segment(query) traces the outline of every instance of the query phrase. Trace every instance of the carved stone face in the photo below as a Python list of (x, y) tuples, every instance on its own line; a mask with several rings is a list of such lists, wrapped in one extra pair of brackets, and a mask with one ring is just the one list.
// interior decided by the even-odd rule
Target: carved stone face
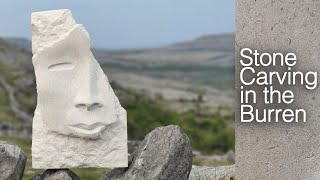
[(41, 50), (33, 56), (33, 63), (35, 70), (37, 86), (38, 100), (38, 105), (43, 123), (47, 126), (48, 130), (61, 134), (81, 137), (86, 138), (97, 139), (102, 131), (109, 125), (116, 121), (116, 113), (112, 97), (110, 93), (111, 88), (107, 82), (108, 81), (98, 63), (94, 58), (90, 50), (90, 40), (88, 34), (82, 25), (75, 25), (66, 35), (52, 45)]

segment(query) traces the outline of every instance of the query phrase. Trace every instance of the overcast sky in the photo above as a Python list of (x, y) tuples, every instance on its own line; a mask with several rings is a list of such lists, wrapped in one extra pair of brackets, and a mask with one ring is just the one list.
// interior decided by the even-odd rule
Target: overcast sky
[(193, 39), (202, 35), (223, 33), (228, 32), (234, 32), (235, 26), (234, 0), (150, 0), (83, 0), (34, 0), (30, 1), (24, 0), (8, 0), (1, 3), (0, 12), (0, 37), (22, 37), (31, 39), (30, 14), (35, 11), (40, 11), (56, 9), (71, 9), (74, 17), (79, 24), (84, 24), (91, 37), (93, 46), (102, 48), (113, 49), (130, 48), (153, 47), (160, 46), (176, 42)]

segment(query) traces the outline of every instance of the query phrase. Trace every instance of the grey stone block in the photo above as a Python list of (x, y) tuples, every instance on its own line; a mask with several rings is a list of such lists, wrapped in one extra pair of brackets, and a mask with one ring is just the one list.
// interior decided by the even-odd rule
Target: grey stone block
[(6, 142), (0, 141), (0, 179), (13, 180), (17, 180), (22, 179), (27, 159), (26, 155), (23, 152), (20, 148), (15, 145), (7, 144)]
[(101, 177), (101, 180), (125, 180), (129, 179), (134, 180), (150, 179), (167, 180), (187, 180), (192, 166), (192, 155), (191, 146), (188, 137), (182, 131), (178, 126), (170, 125), (171, 126), (161, 127), (157, 128), (148, 134), (145, 138), (140, 144), (136, 150), (129, 159), (129, 164), (128, 168), (117, 168), (106, 174)]
[(32, 178), (32, 180), (80, 180), (82, 179), (70, 170), (68, 169), (49, 169), (47, 170), (41, 174), (37, 175)]

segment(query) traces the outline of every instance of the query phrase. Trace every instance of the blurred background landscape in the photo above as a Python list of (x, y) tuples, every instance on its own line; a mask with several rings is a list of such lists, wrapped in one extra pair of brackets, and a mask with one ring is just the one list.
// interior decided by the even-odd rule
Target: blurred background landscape
[[(34, 72), (32, 64), (30, 16), (31, 12), (51, 9), (70, 8), (78, 23), (83, 23), (91, 35), (93, 53), (111, 82), (112, 86), (122, 105), (128, 111), (128, 124), (129, 150), (132, 151), (137, 143), (143, 139), (146, 134), (157, 127), (172, 124), (177, 124), (183, 129), (190, 139), (193, 149), (193, 164), (210, 166), (234, 164), (234, 96), (233, 92), (234, 80), (234, 62), (233, 1), (215, 4), (210, 1), (184, 3), (178, 0), (174, 3), (147, 3), (139, 1), (133, 5), (135, 7), (121, 9), (119, 4), (108, 1), (100, 8), (102, 1), (94, 5), (81, 1), (77, 5), (69, 2), (58, 1), (53, 4), (36, 1), (35, 5), (29, 4), (23, 6), (19, 5), (20, 15), (10, 16), (12, 10), (19, 2), (7, 3), (8, 7), (0, 12), (2, 25), (0, 31), (0, 140), (14, 143), (21, 147), (28, 156), (27, 167), (25, 173), (28, 178), (44, 170), (32, 170), (31, 165), (31, 149), (32, 121), (33, 113), (36, 106), (36, 88)], [(77, 174), (86, 179), (94, 179), (107, 170), (97, 169), (76, 169)], [(155, 14), (153, 18), (147, 17), (154, 10), (159, 8), (166, 9), (168, 15), (159, 17)], [(97, 16), (102, 17), (113, 17), (112, 22), (107, 21), (100, 26), (101, 19), (96, 19)], [(148, 30), (150, 22), (156, 23), (159, 27)], [(118, 8), (104, 14), (104, 8)], [(131, 24), (133, 28), (125, 27), (122, 23)], [(88, 14), (85, 13), (84, 7), (89, 7)], [(141, 8), (150, 8), (142, 13)], [(173, 22), (177, 23), (172, 27)], [(160, 11), (155, 13), (164, 13)]]

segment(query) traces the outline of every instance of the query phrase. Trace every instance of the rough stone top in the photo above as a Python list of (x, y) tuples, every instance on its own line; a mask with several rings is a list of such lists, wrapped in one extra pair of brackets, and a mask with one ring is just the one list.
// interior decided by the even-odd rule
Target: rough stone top
[(76, 24), (75, 20), (73, 18), (71, 11), (67, 9), (62, 9), (60, 10), (56, 10), (37, 12), (32, 13), (31, 17), (32, 31), (32, 48), (33, 54), (35, 54), (45, 47), (49, 46), (56, 41), (62, 36), (74, 27)]

